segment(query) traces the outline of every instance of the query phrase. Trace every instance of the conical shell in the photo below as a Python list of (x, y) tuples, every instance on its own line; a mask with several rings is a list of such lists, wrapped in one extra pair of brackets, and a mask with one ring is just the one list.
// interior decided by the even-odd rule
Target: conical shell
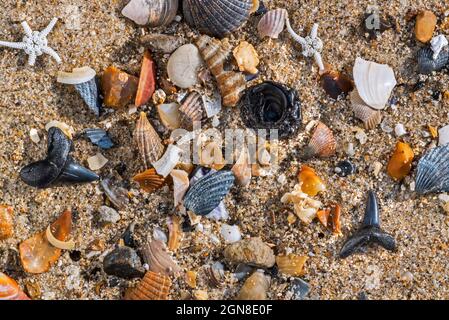
[(418, 164), (418, 170), (416, 178), (416, 192), (423, 194), (434, 192), (436, 193), (441, 192), (449, 192), (449, 145), (443, 145), (432, 149), (421, 158)]
[(13, 227), (14, 223), (13, 218), (13, 208), (8, 206), (2, 205), (0, 205), (0, 240), (3, 240), (8, 238), (12, 236), (13, 234)]
[(202, 97), (199, 93), (194, 91), (188, 95), (188, 96), (182, 104), (179, 109), (180, 115), (180, 126), (185, 129), (191, 131), (193, 128), (195, 123), (201, 122), (203, 115), (203, 102)]
[(434, 71), (438, 71), (444, 68), (448, 64), (449, 60), (449, 49), (445, 48), (439, 53), (435, 60), (433, 58), (433, 52), (430, 47), (426, 47), (419, 50), (417, 54), (418, 66), (419, 73), (424, 74), (429, 74)]
[(153, 167), (143, 172), (136, 175), (131, 179), (139, 184), (140, 186), (145, 192), (152, 192), (159, 189), (160, 188), (164, 185), (165, 181), (164, 177), (160, 176)]
[(267, 300), (267, 292), (270, 286), (270, 282), (271, 280), (270, 276), (264, 274), (264, 270), (257, 270), (246, 280), (240, 291), (238, 295), (237, 300)]
[(284, 30), (286, 18), (287, 18), (288, 14), (287, 10), (283, 9), (274, 9), (276, 10), (271, 10), (264, 15), (259, 22), (258, 26), (258, 30), (259, 36), (262, 39), (267, 36), (271, 38), (277, 39), (280, 33)]
[(308, 145), (304, 151), (304, 158), (307, 159), (314, 157), (329, 157), (335, 154), (336, 150), (336, 142), (334, 136), (332, 132), (326, 125), (321, 122), (319, 122)]
[(215, 76), (223, 101), (223, 105), (228, 106), (235, 106), (238, 102), (245, 88), (246, 81), (244, 76), (241, 72), (227, 71), (224, 70), (224, 65), (231, 52), (231, 46), (227, 40), (220, 41), (202, 34), (196, 42), (202, 56), (211, 72)]
[(170, 174), (172, 178), (173, 182), (174, 194), (174, 205), (175, 207), (180, 204), (185, 194), (189, 187), (189, 179), (188, 174), (186, 171), (182, 170), (172, 170)]
[(253, 0), (183, 0), (183, 9), (184, 17), (188, 25), (199, 30), (200, 32), (220, 38), (238, 29), (241, 25), (247, 21), (251, 12), (253, 5)]
[(198, 215), (206, 215), (216, 208), (227, 194), (231, 188), (235, 180), (234, 175), (231, 171), (219, 171), (200, 178), (196, 183), (191, 186), (186, 195), (184, 201), (184, 207)]
[(142, 25), (148, 25), (151, 27), (158, 27), (167, 25), (173, 21), (176, 15), (178, 8), (178, 0), (132, 0), (122, 9), (122, 14), (126, 17), (132, 20), (137, 24)]
[(125, 300), (167, 300), (170, 290), (172, 283), (169, 277), (161, 274), (150, 271), (148, 271), (138, 285), (134, 288), (128, 289), (125, 295)]
[(304, 266), (309, 257), (305, 256), (301, 256), (293, 254), (288, 255), (276, 256), (276, 262), (280, 272), (286, 275), (296, 277), (304, 275)]
[(371, 129), (375, 128), (379, 124), (380, 124), (382, 120), (382, 116), (380, 110), (375, 110), (371, 108), (367, 105), (364, 102), (360, 97), (356, 89), (351, 92), (350, 98), (352, 107), (355, 117), (361, 120), (364, 124), (365, 129)]
[(140, 117), (137, 123), (136, 128), (134, 132), (134, 138), (136, 142), (142, 159), (144, 164), (145, 168), (150, 168), (152, 163), (160, 159), (164, 151), (164, 147), (161, 142), (161, 140), (157, 133), (149, 122), (145, 113), (141, 111)]
[(157, 240), (153, 240), (144, 247), (142, 251), (145, 261), (149, 266), (150, 271), (162, 274), (168, 276), (177, 276), (181, 273), (181, 268), (176, 264), (166, 250), (165, 245), (162, 241)]
[(20, 289), (16, 281), (5, 274), (1, 272), (0, 273), (0, 300), (30, 300), (28, 296)]

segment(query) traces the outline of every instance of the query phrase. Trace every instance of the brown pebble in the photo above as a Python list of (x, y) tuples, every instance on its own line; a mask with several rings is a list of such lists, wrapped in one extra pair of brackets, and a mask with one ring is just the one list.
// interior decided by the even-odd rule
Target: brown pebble
[(415, 31), (415, 35), (417, 40), (421, 42), (426, 43), (431, 40), (437, 23), (437, 18), (433, 12), (426, 10), (419, 13), (416, 18)]
[(272, 249), (259, 238), (257, 237), (255, 238), (244, 239), (230, 245), (226, 248), (224, 252), (224, 256), (229, 262), (237, 264), (239, 263), (243, 263), (255, 266), (257, 267), (268, 268), (272, 267), (275, 263), (275, 257)]

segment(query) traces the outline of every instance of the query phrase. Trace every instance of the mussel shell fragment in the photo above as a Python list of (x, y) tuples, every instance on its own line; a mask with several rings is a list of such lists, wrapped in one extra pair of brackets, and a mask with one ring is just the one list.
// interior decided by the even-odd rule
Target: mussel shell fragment
[(106, 131), (96, 128), (89, 128), (84, 131), (84, 135), (94, 144), (98, 146), (103, 149), (108, 149), (113, 148), (114, 144)]
[(293, 136), (297, 131), (301, 124), (301, 103), (295, 90), (289, 88), (285, 85), (269, 81), (264, 82), (264, 83), (248, 88), (241, 100), (240, 105), (241, 117), (246, 126), (253, 129), (277, 129), (279, 138), (287, 138)]
[(418, 69), (420, 74), (429, 74), (435, 71), (439, 71), (447, 65), (449, 61), (449, 50), (446, 48), (442, 49), (439, 54), (435, 60), (433, 58), (433, 52), (430, 47), (426, 47), (419, 50), (417, 55), (418, 65)]
[(426, 153), (420, 160), (418, 164), (418, 169), (416, 179), (416, 191), (420, 194), (425, 194), (433, 192), (437, 193), (440, 192), (449, 192), (449, 145), (443, 145), (435, 148)]

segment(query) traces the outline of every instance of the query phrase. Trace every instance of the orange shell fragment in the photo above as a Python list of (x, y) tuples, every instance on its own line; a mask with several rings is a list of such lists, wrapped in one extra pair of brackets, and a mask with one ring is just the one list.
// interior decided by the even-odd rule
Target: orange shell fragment
[(304, 267), (305, 264), (308, 259), (308, 256), (301, 256), (294, 254), (290, 254), (288, 255), (276, 256), (276, 263), (281, 273), (292, 276), (302, 276), (305, 274)]
[(144, 53), (143, 59), (139, 81), (138, 86), (135, 102), (135, 106), (140, 106), (146, 104), (152, 96), (155, 91), (156, 85), (156, 66), (151, 56), (150, 52), (147, 49)]
[(319, 210), (317, 213), (317, 217), (320, 222), (323, 226), (327, 228), (328, 224), (328, 220), (330, 215), (330, 210), (328, 209), (324, 209), (326, 210)]
[(299, 182), (302, 182), (301, 189), (303, 192), (310, 196), (315, 196), (321, 191), (326, 190), (326, 187), (321, 179), (317, 175), (315, 171), (310, 167), (306, 165), (302, 165), (301, 169), (298, 175)]
[(106, 106), (118, 109), (126, 107), (132, 100), (136, 93), (138, 85), (138, 79), (135, 77), (124, 72), (113, 66), (110, 66), (105, 70), (101, 79), (101, 86), (103, 91), (104, 99), (104, 103)]
[(154, 168), (150, 168), (150, 169), (136, 175), (131, 179), (136, 182), (140, 185), (140, 188), (146, 192), (152, 192), (160, 188), (164, 185), (165, 181), (165, 178), (157, 174), (156, 170)]
[(409, 145), (405, 143), (398, 141), (395, 150), (387, 166), (387, 172), (394, 180), (398, 181), (402, 180), (406, 176), (407, 176), (411, 169), (411, 165), (414, 158), (414, 154), (413, 151)]
[(0, 300), (30, 300), (30, 299), (19, 287), (16, 281), (5, 274), (1, 272), (0, 273)]
[(8, 238), (12, 236), (13, 234), (13, 208), (5, 205), (0, 205), (0, 240), (3, 240)]

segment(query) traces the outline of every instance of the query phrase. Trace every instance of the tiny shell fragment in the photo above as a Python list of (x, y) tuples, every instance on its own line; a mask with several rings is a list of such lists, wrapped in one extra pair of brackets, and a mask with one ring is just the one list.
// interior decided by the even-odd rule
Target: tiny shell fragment
[(185, 43), (182, 37), (173, 36), (162, 34), (149, 34), (141, 37), (141, 43), (150, 47), (154, 50), (159, 51), (163, 53), (171, 53), (179, 47)]
[(305, 224), (310, 224), (316, 216), (318, 211), (322, 205), (320, 201), (312, 199), (305, 193), (301, 189), (301, 184), (296, 184), (293, 191), (289, 193), (284, 194), (280, 201), (283, 203), (293, 203), (294, 207), (295, 213)]
[(0, 205), (0, 240), (3, 240), (8, 238), (12, 236), (13, 234), (13, 208), (5, 205)]
[(88, 158), (87, 161), (90, 169), (95, 171), (101, 169), (108, 161), (108, 159), (104, 157), (101, 153), (97, 153), (97, 154), (93, 156)]
[(137, 107), (146, 104), (152, 96), (155, 91), (156, 83), (156, 66), (153, 60), (149, 51), (145, 50), (142, 63), (140, 76), (136, 95), (135, 104)]
[(244, 239), (230, 245), (224, 250), (224, 256), (226, 260), (235, 264), (242, 263), (248, 264), (257, 267), (268, 268), (272, 267), (275, 263), (275, 257), (272, 249), (266, 244), (258, 237), (253, 237), (255, 238)]
[(75, 132), (73, 128), (65, 123), (56, 120), (52, 120), (46, 124), (45, 129), (48, 131), (50, 128), (55, 127), (60, 129), (68, 138), (72, 139), (72, 137)]
[(186, 273), (186, 282), (188, 286), (192, 288), (196, 288), (197, 282), (197, 273), (195, 271), (189, 270)]
[(246, 41), (242, 41), (233, 51), (234, 58), (236, 59), (240, 71), (248, 72), (252, 74), (257, 74), (258, 71), (257, 68), (259, 61), (258, 55), (252, 44), (251, 44)]
[(305, 262), (308, 260), (308, 256), (300, 256), (293, 254), (288, 254), (290, 255), (277, 256), (276, 258), (276, 262), (280, 272), (286, 275), (293, 276), (300, 276), (304, 275), (304, 270), (303, 270)]
[(140, 185), (141, 189), (145, 191), (146, 192), (152, 192), (159, 189), (160, 188), (164, 185), (165, 181), (164, 177), (161, 176), (157, 174), (155, 169), (154, 168), (150, 168), (150, 169), (136, 175), (131, 179), (136, 182)]
[(40, 138), (38, 132), (35, 128), (32, 128), (29, 133), (30, 137), (30, 138), (33, 142), (37, 144), (38, 143), (40, 142)]
[(105, 70), (101, 79), (101, 86), (103, 91), (104, 99), (104, 103), (106, 106), (118, 109), (126, 107), (132, 100), (136, 94), (139, 80), (137, 78), (122, 71), (113, 66), (110, 66)]
[(237, 300), (267, 300), (267, 292), (270, 285), (271, 280), (270, 276), (264, 274), (263, 270), (257, 270), (246, 280), (240, 291), (238, 295)]
[(182, 235), (181, 224), (182, 219), (178, 216), (174, 216), (172, 217), (168, 217), (167, 219), (167, 223), (169, 231), (168, 248), (168, 250), (174, 252), (178, 250), (180, 246), (181, 242)]

